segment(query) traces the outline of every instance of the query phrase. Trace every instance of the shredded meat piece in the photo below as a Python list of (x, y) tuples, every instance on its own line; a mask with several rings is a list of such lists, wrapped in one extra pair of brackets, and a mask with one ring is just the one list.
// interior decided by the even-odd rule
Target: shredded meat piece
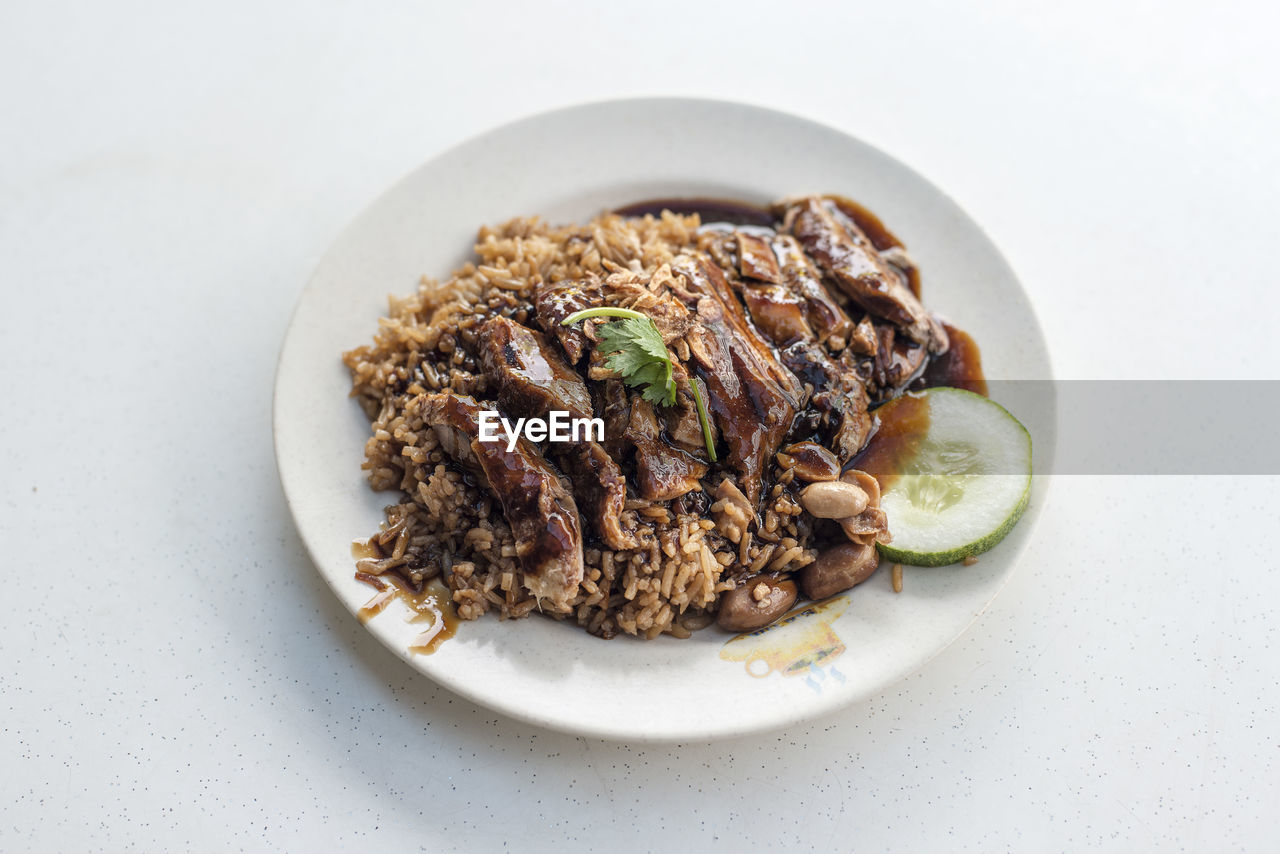
[(538, 321), (544, 331), (555, 336), (568, 358), (569, 364), (577, 364), (589, 345), (588, 339), (577, 326), (564, 326), (563, 321), (572, 314), (578, 311), (603, 305), (600, 283), (592, 278), (581, 282), (541, 283), (537, 286), (535, 294), (535, 308)]
[(825, 344), (833, 351), (839, 351), (846, 345), (853, 323), (840, 305), (822, 282), (822, 273), (812, 262), (792, 235), (779, 233), (770, 242), (770, 246), (778, 262), (781, 282), (793, 293), (801, 297), (805, 303), (807, 320), (818, 341)]
[(778, 284), (783, 280), (777, 258), (766, 239), (743, 231), (736, 231), (738, 249), (738, 269), (743, 277), (756, 279), (767, 283)]
[(650, 277), (632, 273), (620, 273), (612, 275), (606, 280), (606, 292), (609, 304), (634, 310), (646, 315), (656, 326), (664, 342), (669, 345), (684, 336), (694, 324), (694, 319), (687, 307), (668, 293), (666, 285), (673, 280), (670, 265), (664, 265)]
[(568, 411), (573, 418), (589, 418), (593, 415), (591, 399), (583, 380), (564, 360), (557, 349), (550, 344), (544, 335), (499, 315), (486, 321), (480, 329), (481, 353), (486, 370), (497, 384), (499, 402), (504, 410), (523, 417), (542, 417), (554, 410)]
[(947, 350), (947, 337), (939, 322), (929, 315), (898, 272), (880, 256), (872, 242), (854, 222), (829, 201), (818, 197), (807, 197), (789, 204), (785, 209), (784, 228), (793, 234), (830, 280), (836, 283), (849, 298), (869, 312), (898, 324), (912, 340), (935, 353)]
[[(708, 393), (702, 380), (690, 377), (684, 365), (678, 361), (673, 361), (673, 376), (677, 390), (676, 402), (673, 406), (663, 407), (661, 415), (666, 434), (671, 444), (692, 455), (702, 462), (709, 462), (706, 451), (706, 439), (690, 385), (696, 382), (702, 399), (706, 400)], [(710, 430), (712, 446), (717, 442), (718, 434), (714, 421), (709, 421), (707, 426)]]
[(636, 548), (638, 544), (633, 532), (624, 529), (622, 518), (626, 500), (626, 480), (618, 464), (598, 442), (587, 442), (570, 446), (556, 457), (559, 466), (572, 481), (581, 503), (590, 510), (599, 536), (611, 549), (624, 550)]
[(852, 332), (849, 343), (849, 348), (855, 353), (862, 356), (876, 356), (879, 349), (878, 337), (874, 326), (869, 317), (864, 317)]
[(637, 490), (643, 498), (653, 501), (667, 501), (701, 489), (700, 478), (707, 473), (707, 466), (689, 454), (672, 446), (661, 438), (659, 425), (652, 404), (637, 395), (631, 401), (631, 416), (626, 435), (635, 448)]
[(683, 300), (696, 308), (698, 322), (686, 336), (696, 373), (706, 382), (709, 398), (708, 405), (729, 448), (727, 463), (741, 474), (743, 491), (754, 504), (762, 493), (764, 470), (791, 427), (801, 391), (800, 383), (775, 357), (770, 348), (751, 325), (719, 270), (701, 259), (684, 258), (671, 266), (684, 280)]
[(489, 490), (499, 499), (516, 541), (517, 554), (522, 564), (524, 586), (552, 610), (566, 610), (583, 577), (583, 556), (580, 518), (574, 499), (536, 447), (521, 436), (514, 451), (506, 451), (507, 443), (479, 441), (479, 406), (474, 399), (446, 392), (420, 395), (409, 405), (420, 411), (423, 421), (433, 426), (443, 445), (462, 452), (456, 458), (465, 465), (477, 465)]

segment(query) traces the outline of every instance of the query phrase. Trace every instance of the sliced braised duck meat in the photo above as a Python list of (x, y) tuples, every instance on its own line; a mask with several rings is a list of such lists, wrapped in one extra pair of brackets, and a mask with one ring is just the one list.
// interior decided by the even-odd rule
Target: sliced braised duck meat
[(881, 252), (881, 257), (900, 274), (911, 292), (919, 301), (922, 297), (921, 275), (918, 266), (903, 247), (892, 247)]
[(799, 409), (810, 407), (810, 422), (801, 426), (818, 430), (825, 435), (842, 461), (852, 458), (869, 437), (871, 422), (868, 413), (869, 398), (860, 378), (846, 374), (832, 359), (827, 349), (816, 340), (804, 317), (803, 301), (788, 289), (775, 285), (744, 281), (741, 294), (756, 327), (768, 337), (777, 349), (782, 364), (812, 392), (811, 397), (801, 396)]
[(820, 408), (825, 406), (839, 415), (828, 443), (842, 465), (854, 457), (869, 441), (872, 430), (872, 419), (869, 412), (870, 400), (865, 387), (856, 374), (843, 374), (837, 387), (815, 396), (814, 405)]
[(892, 384), (889, 375), (889, 369), (892, 359), (896, 337), (895, 327), (882, 323), (876, 327), (877, 337), (877, 345), (874, 359), (876, 384), (883, 389), (891, 388)]
[(631, 401), (623, 382), (618, 379), (608, 379), (592, 385), (596, 414), (604, 423), (604, 438), (602, 444), (614, 460), (623, 460), (625, 452), (631, 447), (627, 436), (631, 415)]
[(741, 475), (742, 489), (754, 503), (760, 498), (765, 470), (791, 427), (803, 389), (798, 380), (775, 358), (768, 345), (750, 323), (719, 269), (702, 260), (685, 257), (673, 264), (673, 269), (685, 279), (683, 292), (676, 294), (695, 310), (699, 322), (686, 336), (696, 373), (704, 380), (708, 393), (708, 406), (729, 449), (727, 463)]
[(892, 348), (885, 356), (887, 387), (893, 390), (894, 395), (900, 392), (914, 380), (925, 368), (928, 355), (925, 348), (911, 341), (904, 340), (900, 337), (895, 339)]
[(840, 213), (831, 202), (818, 197), (808, 197), (791, 202), (785, 209), (784, 226), (795, 237), (823, 271), (848, 297), (868, 312), (898, 324), (910, 338), (935, 353), (946, 351), (948, 337), (939, 323), (927, 313), (900, 274), (880, 256), (872, 242), (850, 218)]
[[(591, 418), (593, 413), (590, 396), (582, 380), (549, 345), (544, 337), (502, 318), (495, 318), (482, 327), (481, 336), (486, 368), (498, 383), (500, 404), (504, 410), (525, 417), (546, 417), (552, 410), (568, 410), (573, 417)], [(611, 549), (629, 549), (637, 547), (635, 539), (621, 529), (621, 516), (626, 498), (626, 481), (621, 469), (603, 446), (594, 440), (570, 444), (550, 444), (547, 451), (554, 456), (557, 465), (570, 479), (579, 497), (596, 522), (596, 530)]]
[(721, 269), (703, 260), (683, 256), (672, 264), (673, 271), (679, 274), (679, 282), (688, 284), (691, 288), (682, 295), (673, 289), (673, 294), (692, 309), (700, 325), (706, 327), (709, 319), (723, 329), (725, 341), (734, 343), (741, 352), (740, 358), (773, 380), (780, 394), (793, 405), (800, 393), (800, 383), (779, 361), (767, 338), (755, 327)]
[(898, 271), (917, 300), (921, 298), (921, 278), (918, 268), (900, 240), (870, 211), (856, 202), (844, 196), (828, 194), (824, 196), (841, 216), (845, 217), (864, 233), (885, 262)]
[(498, 316), (487, 320), (480, 328), (480, 346), (482, 359), (487, 372), (497, 384), (499, 402), (503, 411), (522, 417), (544, 417), (552, 410), (568, 411), (573, 418), (591, 418), (593, 414), (591, 398), (581, 377), (563, 358), (542, 333), (532, 330), (504, 317)]
[(780, 351), (780, 356), (787, 367), (814, 390), (807, 404), (811, 411), (816, 411), (818, 418), (813, 427), (819, 431), (842, 463), (853, 457), (865, 444), (870, 437), (871, 419), (868, 412), (870, 401), (863, 381), (856, 373), (846, 370), (829, 356), (824, 348), (811, 341), (798, 341)]
[(894, 327), (884, 322), (876, 326), (876, 351), (871, 361), (872, 367), (871, 380), (877, 401), (896, 396), (923, 372), (928, 360), (928, 354), (924, 347), (897, 334)]
[(586, 442), (567, 446), (557, 456), (557, 464), (573, 483), (576, 494), (595, 522), (595, 528), (601, 539), (610, 549), (625, 550), (636, 548), (638, 543), (632, 533), (624, 530), (621, 517), (626, 501), (626, 479), (619, 465), (598, 442)]
[(821, 389), (830, 383), (834, 370), (824, 347), (817, 343), (805, 317), (803, 301), (784, 286), (750, 281), (744, 281), (741, 288), (741, 295), (754, 325), (775, 347), (782, 365), (798, 380), (801, 387), (796, 403), (797, 410), (803, 410), (808, 404), (813, 389)]
[(741, 295), (754, 325), (778, 347), (784, 347), (797, 341), (814, 340), (815, 336), (807, 321), (804, 300), (784, 286), (762, 282), (746, 281), (742, 284)]
[(769, 243), (765, 238), (739, 230), (736, 234), (737, 244), (738, 269), (742, 277), (773, 284), (781, 284), (782, 278), (778, 262)]
[(662, 438), (659, 423), (652, 404), (637, 395), (633, 395), (631, 401), (630, 420), (627, 431), (627, 439), (635, 447), (635, 481), (640, 497), (652, 501), (668, 501), (702, 488), (699, 479), (706, 474), (708, 467), (691, 455), (669, 444)]
[(581, 525), (576, 503), (552, 467), (533, 444), (520, 436), (513, 451), (508, 451), (506, 441), (482, 442), (478, 439), (481, 407), (474, 399), (449, 392), (424, 394), (414, 400), (425, 423), (430, 424), (442, 441), (442, 447), (458, 449), (466, 443), (471, 457), (454, 457), (464, 464), (478, 463), (488, 487), (503, 506), (505, 519), (511, 528), (523, 574), (523, 585), (535, 596), (556, 611), (567, 611), (583, 577), (583, 559)]
[(890, 250), (904, 248), (902, 243), (883, 223), (875, 214), (857, 202), (847, 197), (835, 194), (825, 194), (821, 198), (829, 203), (834, 210), (854, 224), (869, 241), (875, 250), (883, 255)]
[(792, 292), (804, 300), (807, 320), (817, 340), (834, 350), (841, 350), (847, 344), (853, 325), (851, 319), (822, 282), (822, 274), (804, 252), (797, 240), (790, 234), (777, 234), (769, 243), (777, 261), (782, 283)]
[(577, 365), (590, 342), (577, 325), (565, 326), (562, 321), (577, 311), (604, 305), (600, 284), (592, 279), (579, 282), (540, 283), (536, 288), (535, 299), (535, 309), (538, 322), (544, 331), (555, 336), (568, 358), (569, 363)]
[[(406, 411), (412, 413), (416, 408), (425, 423), (431, 426), (444, 453), (477, 478), (481, 485), (488, 488), (487, 476), (472, 445), (478, 434), (478, 409), (474, 419), (470, 418), (474, 400), (470, 397), (460, 397), (450, 392), (420, 395), (406, 405)], [(476, 420), (473, 430), (472, 420)]]
[(851, 333), (849, 341), (849, 348), (857, 355), (873, 357), (877, 354), (879, 346), (878, 336), (875, 327), (869, 317), (863, 317)]

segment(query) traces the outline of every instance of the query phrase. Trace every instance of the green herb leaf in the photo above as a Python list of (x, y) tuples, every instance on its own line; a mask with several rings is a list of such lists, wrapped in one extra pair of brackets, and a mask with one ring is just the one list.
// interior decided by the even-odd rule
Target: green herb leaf
[[(607, 354), (605, 366), (618, 373), (626, 385), (642, 389), (641, 398), (656, 405), (669, 406), (676, 404), (677, 388), (673, 375), (673, 362), (659, 331), (651, 318), (631, 309), (608, 307), (599, 307), (572, 313), (561, 325), (570, 325), (584, 319), (603, 317), (620, 318), (597, 328), (601, 351)], [(690, 378), (690, 386), (703, 431), (707, 452), (711, 462), (717, 462), (709, 421), (696, 381)]]

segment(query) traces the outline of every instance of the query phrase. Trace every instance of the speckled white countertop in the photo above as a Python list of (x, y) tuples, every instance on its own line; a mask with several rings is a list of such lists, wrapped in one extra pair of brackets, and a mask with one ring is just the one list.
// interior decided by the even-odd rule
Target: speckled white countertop
[(1277, 729), (1277, 478), (1059, 477), (1020, 572), (964, 639), (892, 691), (807, 727), (723, 743), (644, 746), (580, 739), (519, 725), (439, 690), (380, 647), (328, 592), (305, 558), (274, 475), (269, 405), (276, 354), (293, 302), (328, 242), (367, 201), (434, 152), (506, 119), (581, 100), (639, 94), (692, 94), (755, 101), (835, 124), (891, 152), (943, 187), (989, 230), (1033, 294), (1061, 377), (1276, 378), (1280, 365), (1269, 324), (1280, 312), (1273, 270), (1280, 168), (1276, 10), (1260, 4), (1196, 11), (1191, 4), (1081, 4), (1035, 13), (1022, 4), (836, 4), (799, 13), (778, 5), (516, 4), (467, 13), (465, 4), (75, 4), (18, 2), (0, 8), (0, 401), (0, 516), (8, 616), (0, 633), (0, 850), (326, 849), (334, 843), (364, 850), (737, 850), (778, 840), (808, 850), (1275, 850), (1280, 777)]

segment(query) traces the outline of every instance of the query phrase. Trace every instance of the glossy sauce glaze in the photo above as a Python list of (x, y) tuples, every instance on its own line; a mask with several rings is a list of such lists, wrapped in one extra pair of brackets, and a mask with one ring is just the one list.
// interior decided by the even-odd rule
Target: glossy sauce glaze
[(779, 447), (796, 414), (792, 390), (787, 386), (796, 383), (795, 378), (778, 367), (778, 374), (770, 369), (777, 364), (764, 341), (747, 319), (739, 301), (716, 265), (701, 261), (691, 265), (673, 264), (673, 270), (686, 276), (697, 299), (693, 309), (706, 332), (697, 333), (702, 343), (695, 348), (708, 354), (712, 366), (696, 370), (709, 391), (708, 408), (722, 428), (722, 436), (728, 448), (726, 464), (740, 472), (743, 492), (754, 502), (760, 493), (772, 450)]
[(873, 433), (865, 448), (851, 461), (850, 467), (868, 472), (877, 478), (882, 489), (887, 489), (901, 472), (906, 461), (915, 456), (917, 447), (927, 434), (930, 426), (930, 407), (927, 397), (915, 393), (929, 388), (942, 387), (959, 388), (986, 396), (987, 388), (977, 344), (971, 336), (950, 324), (943, 323), (950, 340), (950, 349), (932, 359), (921, 376), (912, 384), (911, 390), (876, 409), (873, 414), (874, 422)]
[[(705, 226), (751, 226), (774, 231), (779, 224), (779, 219), (769, 207), (738, 200), (696, 197), (683, 198), (662, 198), (641, 201), (617, 208), (613, 212), (627, 217), (660, 216), (664, 210), (683, 216), (698, 214)], [(905, 248), (901, 241), (885, 226), (880, 219), (863, 206), (843, 196), (827, 196), (834, 206), (864, 232), (878, 252)], [(908, 286), (918, 299), (921, 295), (921, 280), (919, 271), (914, 264), (905, 263), (891, 254), (886, 260), (902, 274)]]
[[(888, 250), (905, 250), (904, 244), (882, 223), (880, 219), (863, 206), (843, 196), (828, 196), (835, 207), (853, 221), (867, 236), (876, 250), (884, 254)], [(902, 274), (909, 288), (918, 300), (921, 296), (921, 280), (918, 268), (912, 263), (907, 263), (905, 258), (895, 257), (893, 252), (885, 259)]]
[(950, 345), (947, 351), (934, 357), (926, 367), (924, 373), (911, 387), (915, 390), (936, 387), (951, 387), (964, 389), (984, 396), (988, 396), (988, 388), (982, 367), (981, 355), (977, 343), (969, 334), (943, 320), (942, 325), (949, 338)]
[[(875, 428), (867, 445), (848, 465), (876, 475), (884, 488), (891, 483), (899, 461), (913, 455), (915, 446), (929, 429), (929, 407), (925, 399), (906, 393), (874, 410)], [(945, 321), (941, 323), (951, 343), (945, 352), (929, 357), (921, 369), (919, 359), (925, 356), (910, 342), (898, 339), (890, 347), (894, 364), (880, 368), (886, 370), (897, 368), (906, 376), (915, 376), (909, 387), (914, 391), (935, 387), (951, 386), (986, 395), (987, 389), (978, 346), (970, 334)], [(684, 215), (699, 214), (705, 226), (715, 228), (722, 224), (738, 226), (747, 225), (763, 229), (776, 229), (780, 222), (770, 209), (742, 201), (701, 198), (669, 198), (643, 201), (619, 208), (615, 212), (627, 216), (659, 215), (665, 210)], [(919, 271), (906, 255), (903, 243), (868, 209), (846, 197), (828, 196), (829, 203), (861, 229), (877, 252), (887, 253), (886, 260), (901, 274), (916, 297), (922, 292)]]
[[(360, 571), (355, 578), (378, 591), (356, 613), (363, 624), (384, 611), (393, 600), (400, 600), (410, 611), (409, 622), (415, 624), (427, 623), (426, 627), (409, 645), (409, 651), (425, 654), (434, 653), (442, 643), (455, 635), (458, 622), (452, 603), (451, 592), (440, 578), (430, 579), (418, 590), (414, 590), (403, 576), (396, 572), (388, 572), (380, 576)], [(351, 555), (358, 560), (384, 558), (383, 550), (372, 540), (356, 540), (351, 547)]]
[[(644, 200), (614, 210), (622, 216), (660, 215), (664, 210), (683, 215), (699, 214), (704, 226), (745, 225), (774, 230), (780, 223), (770, 208), (738, 200), (691, 197)], [(946, 321), (940, 321), (951, 342), (948, 350), (931, 358), (909, 388), (915, 390), (944, 386), (957, 387), (987, 396), (987, 385), (983, 373), (979, 348), (972, 336)], [(853, 200), (840, 196), (827, 196), (831, 204), (862, 230), (878, 252), (891, 252), (887, 260), (905, 279), (910, 289), (918, 299), (921, 295), (921, 278), (918, 268), (903, 256), (896, 257), (892, 250), (905, 250), (904, 244), (870, 211)], [(902, 358), (904, 349), (912, 346), (909, 342), (895, 341), (894, 359)], [(914, 360), (903, 358), (907, 364)]]
[(848, 467), (866, 472), (876, 478), (882, 490), (888, 489), (902, 470), (906, 461), (914, 457), (920, 444), (928, 433), (930, 422), (930, 406), (926, 396), (907, 392), (875, 410), (873, 433), (868, 443), (851, 461)]
[[(790, 213), (784, 226), (782, 205), (773, 209), (732, 199), (670, 198), (641, 201), (614, 210), (624, 216), (660, 215), (663, 211), (700, 216), (704, 229), (738, 234), (739, 267), (745, 264), (750, 293), (738, 293), (711, 261), (685, 262), (676, 269), (688, 279), (693, 300), (687, 307), (702, 323), (705, 356), (696, 373), (707, 387), (709, 408), (720, 423), (733, 423), (737, 429), (722, 432), (729, 467), (736, 469), (750, 500), (772, 485), (765, 450), (778, 447), (788, 432), (797, 439), (804, 430), (794, 428), (798, 404), (796, 378), (824, 387), (849, 367), (826, 363), (811, 365), (787, 346), (791, 338), (814, 343), (805, 351), (824, 355), (823, 342), (857, 337), (846, 299), (865, 306), (865, 294), (848, 292), (863, 281), (833, 283), (801, 254), (796, 258), (778, 246), (800, 253)], [(927, 322), (949, 339), (948, 350), (934, 354), (928, 338), (878, 326), (860, 351), (861, 367), (880, 372), (878, 386), (898, 395), (872, 411), (873, 433), (845, 467), (870, 472), (887, 488), (929, 430), (929, 400), (911, 392), (947, 385), (987, 394), (978, 345), (966, 332), (932, 317), (920, 318), (920, 273), (895, 235), (869, 210), (844, 197), (826, 196), (816, 210), (830, 222), (853, 223), (862, 233), (860, 247), (871, 244), (876, 273), (902, 295), (894, 305), (915, 305), (913, 317), (898, 317), (876, 302), (874, 315), (902, 324)], [(453, 428), (458, 443), (471, 446), (471, 468), (480, 468), (503, 500), (505, 514), (525, 546), (521, 562), (530, 578), (565, 575), (558, 563), (580, 541), (573, 495), (548, 473), (539, 453), (503, 453), (474, 446), (474, 412), (440, 412), (434, 420)], [(409, 649), (428, 655), (456, 631), (457, 621), (448, 587), (440, 577), (416, 586), (395, 568), (372, 575), (371, 565), (390, 556), (375, 540), (353, 543), (352, 553), (361, 563), (355, 577), (378, 591), (358, 613), (367, 622), (398, 598), (410, 609), (410, 622), (428, 624)], [(532, 347), (517, 348), (509, 335), (493, 339), (488, 370), (515, 363), (541, 392), (555, 377), (531, 357)], [(547, 296), (546, 312), (560, 313), (556, 299), (574, 297), (565, 310), (599, 302), (599, 294), (585, 292)], [(793, 445), (795, 467), (816, 469), (837, 460), (808, 460), (801, 442)], [(574, 353), (575, 332), (556, 331), (574, 363), (582, 353)], [(565, 364), (563, 377), (573, 380), (575, 369)], [(753, 266), (757, 260), (774, 264), (767, 270)], [(776, 286), (784, 281), (794, 286), (791, 292)], [(522, 385), (507, 395), (529, 392)], [(739, 297), (748, 300), (749, 319)], [(768, 341), (756, 329), (763, 323)], [(553, 394), (560, 401), (573, 395)]]
[(559, 475), (534, 444), (521, 436), (512, 450), (505, 442), (479, 442), (481, 406), (473, 399), (447, 392), (423, 395), (422, 409), (424, 422), (432, 424), (438, 437), (456, 449), (469, 448), (453, 454), (479, 470), (492, 491), (502, 503), (504, 515), (516, 540), (519, 558), (528, 583), (532, 580), (539, 596), (557, 596), (568, 586), (576, 587), (582, 576), (581, 528), (578, 510), (572, 494), (560, 480)]

